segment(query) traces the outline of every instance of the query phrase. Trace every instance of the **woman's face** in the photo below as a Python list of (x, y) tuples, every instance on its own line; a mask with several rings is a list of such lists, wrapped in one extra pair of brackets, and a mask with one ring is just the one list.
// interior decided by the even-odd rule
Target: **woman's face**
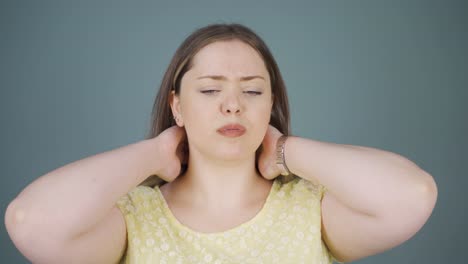
[(232, 160), (250, 158), (255, 157), (255, 152), (262, 142), (269, 124), (271, 111), (273, 102), (269, 75), (264, 63), (259, 54), (249, 45), (237, 40), (231, 41), (220, 41), (209, 44), (200, 50), (193, 58), (193, 67), (182, 77), (179, 97), (174, 95), (171, 105), (174, 114), (178, 116), (180, 121), (179, 125), (185, 125), (191, 156), (194, 151), (213, 159)]

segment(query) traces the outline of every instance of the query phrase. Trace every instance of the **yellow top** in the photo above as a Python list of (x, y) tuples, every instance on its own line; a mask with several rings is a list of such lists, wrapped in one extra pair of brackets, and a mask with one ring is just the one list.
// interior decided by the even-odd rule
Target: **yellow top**
[(288, 182), (283, 182), (282, 177), (276, 177), (266, 201), (262, 208), (255, 217), (240, 225), (226, 231), (214, 233), (203, 233), (193, 230), (179, 222), (171, 212), (158, 186), (153, 188), (145, 186), (138, 186), (119, 199), (117, 203), (125, 218), (127, 229), (128, 241), (126, 253), (121, 262), (129, 264), (156, 263), (208, 263), (213, 264), (226, 263), (230, 264), (235, 263), (307, 263), (324, 264), (332, 263), (333, 257), (328, 250), (321, 237), (321, 201), (325, 188), (298, 177)]

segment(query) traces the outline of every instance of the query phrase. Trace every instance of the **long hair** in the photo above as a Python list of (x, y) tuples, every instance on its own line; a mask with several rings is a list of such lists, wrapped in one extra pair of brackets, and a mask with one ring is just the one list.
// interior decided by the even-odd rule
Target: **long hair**
[[(240, 40), (255, 49), (263, 60), (270, 77), (273, 100), (272, 111), (271, 110), (270, 124), (286, 135), (290, 135), (290, 119), (288, 99), (284, 82), (276, 62), (272, 54), (263, 40), (253, 31), (244, 25), (233, 23), (231, 24), (213, 24), (197, 29), (185, 39), (176, 51), (164, 75), (157, 95), (152, 110), (150, 130), (146, 136), (146, 139), (154, 138), (166, 129), (175, 125), (169, 101), (171, 92), (173, 89), (178, 96), (180, 92), (180, 86), (181, 80), (185, 73), (193, 67), (193, 59), (197, 52), (209, 44), (219, 41)], [(154, 175), (143, 182), (144, 185), (154, 185), (165, 181)], [(188, 164), (182, 164), (181, 175), (186, 169)], [(256, 160), (261, 150), (261, 145), (256, 152)], [(186, 153), (188, 156), (188, 146), (182, 146)]]

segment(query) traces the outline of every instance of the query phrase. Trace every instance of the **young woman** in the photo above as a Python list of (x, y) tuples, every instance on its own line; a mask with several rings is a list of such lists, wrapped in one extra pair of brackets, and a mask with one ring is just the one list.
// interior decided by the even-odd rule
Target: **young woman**
[(239, 24), (214, 24), (194, 31), (179, 47), (166, 72), (154, 105), (151, 131), (145, 140), (71, 163), (46, 174), (27, 186), (9, 205), (5, 217), (8, 232), (18, 249), (33, 263), (211, 263), (331, 263), (333, 259), (343, 262), (354, 261), (395, 247), (412, 237), (425, 223), (433, 210), (437, 197), (437, 187), (432, 177), (408, 159), (394, 153), (366, 147), (327, 143), (290, 135), (288, 102), (284, 83), (275, 61), (266, 45), (253, 31)]

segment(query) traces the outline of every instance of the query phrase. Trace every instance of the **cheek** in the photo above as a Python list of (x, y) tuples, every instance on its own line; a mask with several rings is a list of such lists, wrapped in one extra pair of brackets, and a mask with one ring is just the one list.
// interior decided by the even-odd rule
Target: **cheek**
[(198, 105), (191, 102), (190, 103), (184, 104), (181, 110), (184, 122), (185, 127), (187, 131), (188, 137), (191, 134), (195, 135), (200, 136), (207, 134), (207, 126), (213, 123), (212, 116), (209, 115), (213, 110), (208, 108), (210, 107), (206, 105)]
[(258, 109), (259, 119), (263, 120), (262, 124), (263, 123), (269, 123), (271, 116), (272, 111), (271, 106), (271, 104), (267, 103), (264, 103), (260, 109)]
[(263, 139), (264, 136), (269, 126), (271, 115), (271, 110), (269, 106), (270, 105), (265, 105), (265, 107), (257, 110), (257, 115), (254, 126), (256, 131), (259, 138)]

